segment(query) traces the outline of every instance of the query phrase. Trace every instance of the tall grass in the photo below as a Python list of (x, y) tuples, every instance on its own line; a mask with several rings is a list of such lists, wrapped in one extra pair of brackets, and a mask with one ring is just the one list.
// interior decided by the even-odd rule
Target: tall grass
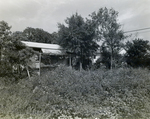
[(18, 116), (15, 118), (27, 118), (31, 117), (36, 119), (41, 118), (46, 119), (57, 118), (62, 115), (66, 115), (74, 117), (89, 118), (113, 118), (111, 117), (120, 118), (132, 119), (145, 118), (150, 117), (150, 80), (150, 75), (149, 70), (145, 69), (128, 69), (123, 68), (117, 69), (110, 71), (100, 69), (95, 71), (76, 71), (64, 66), (61, 66), (53, 71), (49, 71), (42, 74), (41, 78), (35, 76), (30, 79), (23, 79), (16, 83), (6, 82), (6, 79), (0, 79), (0, 117), (11, 116)]

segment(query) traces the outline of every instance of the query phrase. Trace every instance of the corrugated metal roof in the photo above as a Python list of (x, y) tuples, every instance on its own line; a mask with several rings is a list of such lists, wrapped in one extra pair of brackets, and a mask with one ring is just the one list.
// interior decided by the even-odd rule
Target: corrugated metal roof
[(27, 46), (30, 47), (35, 48), (48, 49), (61, 50), (62, 49), (60, 45), (54, 44), (40, 43), (35, 42), (21, 41), (23, 43)]
[(20, 41), (23, 43), (27, 46), (33, 48), (40, 48), (42, 52), (42, 53), (46, 54), (55, 55), (65, 55), (65, 53), (64, 53), (62, 48), (60, 48), (62, 47), (56, 44), (52, 44), (42, 43), (32, 42), (24, 41)]

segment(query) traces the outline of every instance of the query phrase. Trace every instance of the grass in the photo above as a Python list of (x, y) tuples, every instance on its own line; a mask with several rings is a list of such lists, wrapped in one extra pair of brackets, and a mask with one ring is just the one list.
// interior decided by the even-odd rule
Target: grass
[(63, 114), (67, 116), (84, 118), (91, 119), (97, 118), (102, 119), (110, 118), (125, 119), (141, 119), (150, 117), (150, 75), (149, 70), (145, 69), (133, 69), (125, 68), (115, 69), (111, 71), (109, 70), (104, 70), (100, 69), (95, 71), (76, 71), (64, 66), (61, 66), (54, 70), (43, 73), (40, 79), (36, 76), (31, 77), (31, 79), (23, 79), (16, 82), (12, 80), (1, 78), (0, 83), (0, 118), (23, 119), (31, 118), (34, 119), (48, 119), (57, 118)]

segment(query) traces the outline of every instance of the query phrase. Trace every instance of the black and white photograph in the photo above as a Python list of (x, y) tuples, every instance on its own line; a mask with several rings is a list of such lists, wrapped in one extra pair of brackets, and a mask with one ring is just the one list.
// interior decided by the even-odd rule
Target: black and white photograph
[(150, 119), (150, 0), (0, 0), (0, 119)]

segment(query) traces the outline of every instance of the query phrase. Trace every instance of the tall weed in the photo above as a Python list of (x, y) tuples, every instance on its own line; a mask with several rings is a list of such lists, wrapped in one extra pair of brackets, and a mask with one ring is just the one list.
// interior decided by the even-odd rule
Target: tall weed
[(45, 118), (57, 118), (62, 115), (66, 115), (74, 117), (78, 116), (84, 118), (113, 118), (111, 117), (120, 118), (145, 118), (150, 117), (150, 92), (150, 75), (149, 70), (145, 69), (141, 69), (123, 68), (115, 69), (111, 71), (109, 70), (103, 70), (101, 69), (93, 71), (77, 71), (65, 66), (61, 66), (56, 69), (52, 71), (48, 71), (42, 74), (40, 78), (37, 76), (31, 77), (31, 79), (23, 79), (16, 83), (7, 83), (6, 85), (2, 79), (0, 81), (0, 94), (0, 115), (25, 115), (29, 115), (26, 117), (41, 115), (38, 117)]

